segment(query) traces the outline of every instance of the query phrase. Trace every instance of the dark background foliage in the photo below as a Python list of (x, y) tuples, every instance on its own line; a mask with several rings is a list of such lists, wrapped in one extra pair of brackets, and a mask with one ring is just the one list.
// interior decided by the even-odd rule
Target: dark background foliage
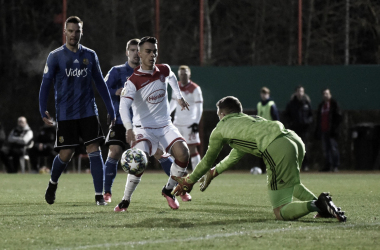
[[(294, 66), (298, 64), (298, 0), (213, 0), (204, 0), (204, 66), (237, 66), (282, 65)], [(25, 115), (35, 131), (42, 123), (38, 109), (38, 97), (43, 69), (48, 53), (62, 44), (62, 25), (59, 21), (62, 10), (62, 1), (40, 0), (0, 0), (0, 85), (0, 120), (4, 125), (7, 133), (16, 123), (17, 116)], [(81, 43), (97, 52), (104, 76), (112, 66), (125, 62), (125, 44), (129, 39), (155, 35), (155, 0), (128, 1), (114, 0), (105, 1), (67, 0), (67, 16), (78, 15), (84, 22), (84, 35)], [(346, 0), (327, 1), (303, 0), (302, 33), (302, 65), (341, 65), (345, 64), (346, 24)], [(159, 61), (173, 65), (200, 65), (199, 50), (199, 1), (171, 0), (160, 0), (160, 12)], [(349, 64), (378, 64), (380, 60), (379, 43), (380, 23), (380, 0), (351, 0), (349, 20)], [(98, 95), (96, 95), (102, 122), (105, 115), (105, 108)], [(48, 109), (54, 114), (53, 91), (51, 90)]]

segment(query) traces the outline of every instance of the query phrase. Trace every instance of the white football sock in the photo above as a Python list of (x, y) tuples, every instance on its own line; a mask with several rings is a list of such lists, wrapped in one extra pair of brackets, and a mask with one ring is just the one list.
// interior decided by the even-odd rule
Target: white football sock
[[(170, 171), (170, 175), (172, 176), (181, 177), (185, 174), (186, 170), (186, 168), (179, 167), (175, 162), (173, 162)], [(177, 184), (177, 182), (170, 177), (169, 177), (168, 181), (165, 187), (166, 189), (170, 190), (174, 188)]]
[(131, 201), (131, 197), (137, 186), (140, 183), (141, 179), (141, 175), (140, 177), (136, 177), (135, 175), (128, 174), (127, 180), (124, 193), (123, 200), (126, 200)]
[(192, 170), (194, 170), (198, 164), (201, 160), (200, 155), (198, 154), (194, 156), (192, 158), (191, 156)]

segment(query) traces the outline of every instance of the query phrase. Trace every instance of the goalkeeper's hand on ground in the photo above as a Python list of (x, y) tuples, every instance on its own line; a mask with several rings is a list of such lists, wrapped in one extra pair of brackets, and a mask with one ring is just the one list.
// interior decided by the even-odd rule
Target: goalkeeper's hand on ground
[(211, 169), (204, 175), (203, 175), (199, 181), (200, 183), (200, 191), (205, 191), (211, 182), (213, 178), (214, 178), (219, 175), (218, 174), (215, 168), (215, 167)]
[(187, 128), (191, 128), (192, 129), (192, 133), (196, 133), (199, 132), (199, 125), (196, 123), (194, 123)]
[(184, 195), (187, 193), (190, 193), (193, 187), (193, 185), (197, 182), (192, 182), (189, 177), (189, 175), (182, 177), (171, 176), (172, 179), (178, 182), (178, 184), (172, 192), (172, 195), (177, 195), (175, 196)]

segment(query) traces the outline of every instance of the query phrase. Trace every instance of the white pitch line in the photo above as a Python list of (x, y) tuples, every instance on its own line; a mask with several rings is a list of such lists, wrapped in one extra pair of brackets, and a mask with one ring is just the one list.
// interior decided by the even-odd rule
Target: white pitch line
[(68, 250), (82, 249), (99, 248), (108, 248), (121, 246), (138, 245), (156, 244), (167, 243), (179, 242), (194, 241), (206, 240), (218, 238), (222, 238), (236, 236), (240, 236), (252, 234), (261, 234), (282, 232), (293, 231), (315, 230), (334, 227), (335, 228), (345, 227), (349, 228), (349, 227), (353, 228), (359, 226), (376, 226), (380, 225), (380, 221), (379, 223), (352, 224), (346, 224), (344, 223), (332, 226), (313, 226), (309, 227), (287, 228), (269, 229), (263, 230), (243, 231), (231, 233), (208, 235), (200, 237), (192, 237), (176, 239), (158, 240), (135, 241), (129, 242), (111, 243), (92, 245), (79, 246), (71, 248), (55, 248), (53, 249)]

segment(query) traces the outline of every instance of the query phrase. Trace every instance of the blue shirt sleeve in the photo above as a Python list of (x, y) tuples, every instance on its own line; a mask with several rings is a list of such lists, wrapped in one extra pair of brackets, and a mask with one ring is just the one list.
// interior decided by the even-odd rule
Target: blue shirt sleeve
[(116, 96), (116, 92), (118, 88), (117, 89), (117, 85), (119, 78), (117, 69), (114, 66), (113, 69), (112, 67), (105, 78), (105, 81), (108, 88), (109, 92), (111, 96)]
[(94, 55), (94, 62), (92, 72), (92, 76), (96, 87), (106, 106), (106, 108), (111, 119), (112, 120), (116, 117), (113, 104), (111, 100), (110, 94), (106, 84), (103, 77), (100, 67), (99, 61), (97, 56), (95, 52), (94, 51), (93, 57)]
[(44, 71), (42, 82), (40, 87), (39, 100), (39, 106), (41, 117), (47, 117), (45, 113), (46, 110), (47, 112), (47, 106), (48, 96), (51, 86), (53, 83), (54, 76), (55, 70), (57, 63), (55, 59), (55, 56), (50, 53), (47, 59), (47, 62), (45, 66)]

